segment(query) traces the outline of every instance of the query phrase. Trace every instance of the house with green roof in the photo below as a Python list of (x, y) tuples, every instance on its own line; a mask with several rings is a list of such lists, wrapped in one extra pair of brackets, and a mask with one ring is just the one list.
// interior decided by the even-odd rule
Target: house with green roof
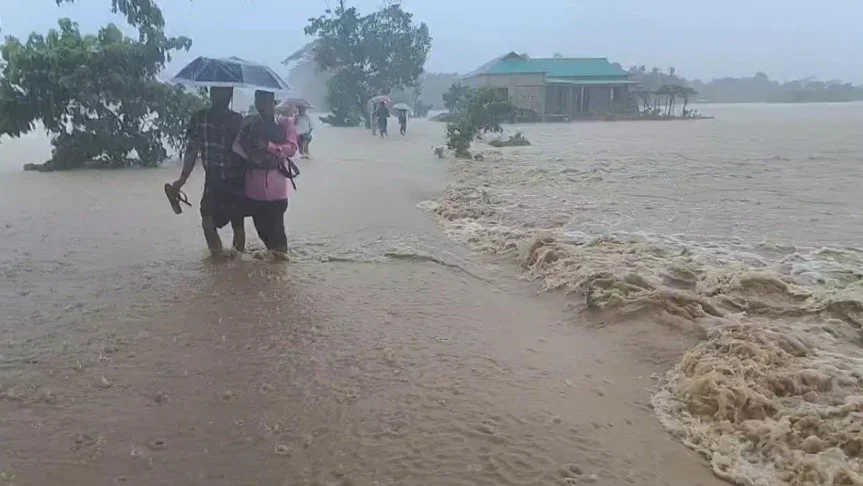
[(465, 77), (463, 82), (474, 87), (487, 87), (497, 90), (520, 108), (536, 112), (543, 120), (568, 119), (585, 116), (628, 112), (632, 105), (630, 87), (638, 83), (629, 79), (628, 73), (604, 58), (532, 58), (512, 52), (487, 63)]

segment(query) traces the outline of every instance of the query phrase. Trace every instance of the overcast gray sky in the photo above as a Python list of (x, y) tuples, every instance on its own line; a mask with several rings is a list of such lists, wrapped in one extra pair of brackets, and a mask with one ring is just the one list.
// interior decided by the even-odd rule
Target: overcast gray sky
[[(514, 50), (536, 56), (549, 56), (556, 52), (571, 56), (607, 57), (624, 65), (639, 64), (662, 67), (675, 66), (680, 74), (692, 78), (751, 75), (759, 69), (782, 81), (814, 75), (824, 79), (837, 78), (863, 84), (863, 0), (642, 0), (408, 0), (402, 3), (421, 21), (428, 23), (434, 40), (427, 70), (467, 72), (498, 55)], [(332, 0), (160, 0), (170, 33), (186, 35), (195, 41), (191, 53), (178, 55), (170, 68), (172, 73), (196, 55), (237, 56), (274, 65), (307, 41), (302, 30), (308, 18), (320, 14)], [(121, 22), (109, 13), (110, 0), (79, 0), (77, 5), (57, 7), (54, 0), (0, 0), (0, 20), (4, 34), (24, 37), (33, 30), (43, 32), (56, 24), (56, 19), (65, 15), (79, 22), (83, 30), (91, 32), (107, 21)], [(380, 5), (382, 0), (359, 0), (348, 2), (366, 12)]]

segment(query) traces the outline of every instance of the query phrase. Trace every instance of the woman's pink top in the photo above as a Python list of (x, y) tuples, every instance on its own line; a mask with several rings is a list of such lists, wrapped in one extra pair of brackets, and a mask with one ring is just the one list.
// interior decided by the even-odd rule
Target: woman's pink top
[[(289, 192), (292, 188), (289, 180), (277, 169), (262, 169), (252, 168), (247, 170), (245, 178), (245, 195), (250, 199), (260, 201), (269, 201), (288, 200)], [(279, 121), (279, 125), (285, 128), (287, 141), (280, 145), (269, 143), (268, 152), (287, 158), (294, 156), (297, 150), (297, 131), (293, 122), (286, 118)]]

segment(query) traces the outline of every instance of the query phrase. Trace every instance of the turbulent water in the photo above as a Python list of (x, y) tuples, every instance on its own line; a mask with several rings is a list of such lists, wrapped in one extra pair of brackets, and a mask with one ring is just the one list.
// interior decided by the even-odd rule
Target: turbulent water
[(620, 325), (646, 318), (703, 332), (703, 337), (666, 376), (652, 401), (660, 420), (673, 435), (708, 458), (716, 475), (739, 484), (863, 485), (863, 350), (860, 346), (863, 317), (863, 201), (859, 194), (863, 156), (863, 104), (808, 106), (718, 106), (704, 108), (718, 118), (696, 123), (624, 123), (518, 127), (535, 143), (529, 147), (499, 150), (483, 147), (485, 163), (461, 162), (452, 170), (455, 180), (441, 200), (430, 206), (450, 236), (485, 252), (513, 255), (532, 278), (541, 280), (547, 289), (561, 289), (583, 302), (579, 312)]
[[(206, 258), (195, 208), (175, 217), (160, 188), (176, 176), (177, 168), (49, 174), (20, 173), (22, 163), (45, 160), (49, 147), (40, 135), (0, 144), (0, 392), (0, 484), (262, 484), (715, 485), (723, 483), (819, 485), (862, 484), (863, 363), (860, 350), (863, 201), (858, 195), (863, 159), (863, 104), (797, 106), (736, 105), (699, 108), (717, 119), (694, 122), (582, 123), (519, 126), (534, 145), (496, 150), (478, 141), (483, 163), (437, 159), (430, 148), (442, 140), (441, 124), (412, 121), (408, 136), (379, 141), (365, 131), (321, 128), (289, 209), (290, 262), (272, 261), (248, 227), (251, 252), (224, 263)], [(193, 201), (200, 195), (200, 172), (187, 189)]]

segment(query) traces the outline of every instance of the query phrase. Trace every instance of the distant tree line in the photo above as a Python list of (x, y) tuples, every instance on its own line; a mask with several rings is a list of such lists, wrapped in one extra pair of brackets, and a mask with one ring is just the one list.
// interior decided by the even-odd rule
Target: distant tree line
[(633, 80), (641, 82), (640, 89), (647, 92), (657, 92), (664, 86), (674, 85), (692, 88), (698, 95), (696, 99), (700, 101), (720, 103), (755, 102), (790, 103), (815, 102), (842, 102), (863, 100), (863, 86), (835, 80), (827, 81), (820, 81), (814, 78), (783, 82), (772, 80), (764, 72), (758, 72), (751, 77), (734, 78), (730, 77), (719, 78), (706, 82), (699, 80), (689, 80), (678, 75), (676, 69), (672, 67), (665, 71), (655, 67), (649, 69), (644, 65), (631, 67), (627, 70)]

